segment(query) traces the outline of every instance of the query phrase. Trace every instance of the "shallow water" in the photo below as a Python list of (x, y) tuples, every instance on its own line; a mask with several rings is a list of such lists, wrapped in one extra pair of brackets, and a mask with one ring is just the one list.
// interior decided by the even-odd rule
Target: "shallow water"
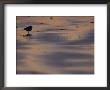
[[(17, 74), (94, 74), (94, 23), (90, 23), (94, 21), (94, 17), (92, 16), (78, 17), (72, 16), (74, 17), (53, 17), (51, 20), (50, 17), (23, 17), (19, 16), (18, 18), (17, 16), (17, 37), (16, 42), (17, 40), (17, 45), (16, 47), (17, 51), (16, 70)], [(24, 36), (28, 33), (22, 29), (24, 28), (24, 27), (30, 25), (34, 26), (33, 27), (32, 31), (29, 33), (33, 36)]]

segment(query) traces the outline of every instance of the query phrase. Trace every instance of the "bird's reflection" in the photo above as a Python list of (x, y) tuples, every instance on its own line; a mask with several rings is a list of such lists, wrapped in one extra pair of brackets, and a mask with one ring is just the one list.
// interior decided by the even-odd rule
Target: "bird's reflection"
[(32, 36), (32, 34), (27, 34), (23, 35), (23, 39), (24, 38), (28, 40), (30, 40)]

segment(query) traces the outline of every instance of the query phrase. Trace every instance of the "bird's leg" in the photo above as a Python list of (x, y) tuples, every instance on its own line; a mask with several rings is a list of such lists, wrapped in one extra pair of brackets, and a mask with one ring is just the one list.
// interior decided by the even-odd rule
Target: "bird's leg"
[(29, 36), (29, 32), (28, 30), (28, 34)]

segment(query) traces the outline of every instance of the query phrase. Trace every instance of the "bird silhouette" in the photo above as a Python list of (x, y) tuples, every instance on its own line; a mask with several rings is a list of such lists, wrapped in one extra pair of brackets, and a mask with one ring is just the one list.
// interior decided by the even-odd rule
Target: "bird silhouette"
[(28, 32), (27, 36), (28, 36), (32, 35), (28, 33), (32, 30), (32, 26), (28, 26), (23, 29), (25, 30)]

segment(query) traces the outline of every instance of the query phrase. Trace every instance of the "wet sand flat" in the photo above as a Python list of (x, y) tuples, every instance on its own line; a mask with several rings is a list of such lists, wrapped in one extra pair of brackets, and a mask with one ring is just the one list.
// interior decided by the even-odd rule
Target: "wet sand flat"
[[(16, 63), (16, 73), (19, 74), (94, 74), (94, 17), (92, 16), (17, 16), (16, 19), (16, 56), (17, 54)], [(31, 36), (26, 36), (27, 32), (24, 30), (25, 26), (29, 26), (30, 24), (32, 27), (32, 31), (30, 31)]]

